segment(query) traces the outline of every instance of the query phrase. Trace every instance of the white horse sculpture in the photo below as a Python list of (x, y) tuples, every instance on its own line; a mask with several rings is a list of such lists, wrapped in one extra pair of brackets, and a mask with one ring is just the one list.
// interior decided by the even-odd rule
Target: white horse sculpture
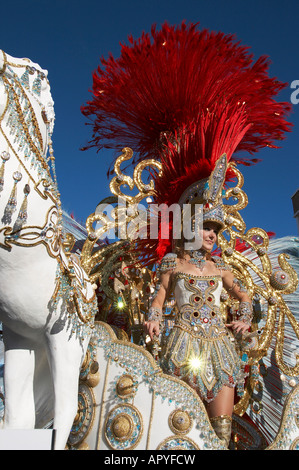
[(28, 59), (15, 59), (0, 51), (0, 299), (0, 320), (3, 324), (5, 351), (5, 410), (4, 427), (23, 429), (46, 426), (44, 420), (53, 418), (56, 431), (55, 449), (64, 449), (77, 410), (78, 390), (78, 379), (93, 324), (96, 305), (94, 289), (86, 275), (64, 246), (61, 234), (61, 216), (60, 197), (57, 188), (51, 139), (54, 122), (53, 102), (46, 72)]

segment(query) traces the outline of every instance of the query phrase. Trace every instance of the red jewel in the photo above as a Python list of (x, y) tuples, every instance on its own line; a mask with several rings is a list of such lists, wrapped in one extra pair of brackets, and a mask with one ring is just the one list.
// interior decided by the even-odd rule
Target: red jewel
[(214, 280), (210, 280), (210, 285), (215, 285), (215, 281)]
[(194, 284), (195, 280), (194, 279), (190, 279), (189, 282), (189, 284)]
[(200, 297), (198, 296), (197, 296), (194, 298), (195, 302), (199, 302), (200, 301)]
[(193, 315), (196, 319), (199, 315), (199, 312), (195, 311), (194, 313), (193, 311)]
[(212, 297), (208, 297), (207, 300), (210, 302), (213, 300)]
[(204, 323), (208, 323), (209, 319), (208, 321), (208, 318), (204, 318), (203, 321)]

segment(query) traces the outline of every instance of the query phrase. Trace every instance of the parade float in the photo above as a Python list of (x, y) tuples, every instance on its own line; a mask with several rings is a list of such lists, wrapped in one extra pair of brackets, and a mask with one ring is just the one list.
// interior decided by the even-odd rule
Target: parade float
[[(144, 254), (152, 242), (146, 238), (149, 214), (168, 169), (160, 153), (167, 143), (175, 154), (179, 146), (168, 127), (152, 155), (146, 141), (141, 142), (133, 119), (131, 128), (112, 126), (107, 147), (124, 145), (114, 162), (109, 194), (86, 220), (86, 239), (83, 229), (63, 216), (55, 172), (55, 163), (51, 139), (54, 122), (53, 103), (46, 71), (27, 59), (14, 59), (2, 51), (0, 78), (1, 100), (0, 136), (2, 165), (0, 172), (1, 207), (0, 250), (1, 259), (0, 300), (5, 349), (5, 407), (2, 429), (55, 428), (55, 449), (126, 450), (219, 450), (227, 448), (213, 430), (204, 405), (195, 390), (182, 380), (164, 373), (159, 364), (170, 332), (175, 322), (176, 307), (171, 297), (164, 307), (162, 335), (151, 342), (143, 333), (143, 325), (159, 279), (159, 261)], [(224, 152), (228, 158), (229, 178), (221, 195), (226, 219), (226, 226), (218, 235), (218, 247), (216, 253), (245, 285), (253, 301), (253, 318), (250, 334), (235, 340), (246, 371), (244, 396), (235, 402), (230, 449), (298, 449), (299, 435), (298, 413), (299, 409), (298, 360), (299, 331), (297, 299), (298, 239), (289, 237), (279, 240), (269, 240), (269, 235), (261, 228), (247, 228), (240, 212), (248, 203), (240, 167), (243, 159), (233, 159), (232, 146), (215, 156), (223, 147), (212, 148), (215, 159), (210, 166), (210, 172)], [(257, 111), (257, 102), (248, 95), (249, 105), (232, 103), (239, 113), (222, 143), (226, 144), (237, 128), (240, 148), (269, 146), (287, 130), (284, 106), (270, 100), (270, 94), (276, 94), (281, 87), (265, 77), (266, 66), (262, 60), (252, 67), (247, 56), (247, 80), (255, 72), (268, 86), (259, 88), (258, 79), (255, 85), (257, 92), (268, 90), (268, 101), (261, 111)], [(124, 109), (124, 102), (115, 103), (108, 92), (110, 84), (102, 76), (94, 89), (96, 100), (104, 96), (115, 125), (117, 112)], [(201, 144), (208, 143), (217, 128), (213, 119), (217, 112), (212, 106), (201, 132)], [(224, 321), (237, 311), (236, 301), (224, 292), (221, 297), (221, 310)], [(167, 50), (167, 42), (174, 30), (165, 26), (159, 34), (153, 31), (154, 47)], [(143, 41), (130, 44), (138, 54), (150, 49), (149, 36), (143, 36)], [(124, 90), (130, 91), (125, 80), (118, 82), (120, 97), (130, 101)], [(138, 112), (143, 114), (145, 126), (153, 121), (142, 105)], [(259, 122), (250, 135), (247, 116)], [(123, 66), (112, 59), (104, 64), (112, 74), (114, 65)], [(272, 108), (267, 129), (259, 127)], [(150, 127), (161, 137), (162, 112), (158, 128)], [(124, 48), (122, 58), (129, 58), (132, 50)], [(182, 146), (186, 128), (178, 140)], [(222, 125), (230, 121), (227, 113)], [(131, 173), (122, 167), (129, 164)], [(223, 83), (217, 90), (219, 98)], [(226, 105), (230, 95), (225, 92)]]

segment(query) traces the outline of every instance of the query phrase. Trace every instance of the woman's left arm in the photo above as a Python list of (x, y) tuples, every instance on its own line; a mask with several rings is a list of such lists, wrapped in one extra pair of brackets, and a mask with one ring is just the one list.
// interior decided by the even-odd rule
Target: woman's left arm
[(225, 326), (230, 327), (238, 333), (240, 332), (243, 334), (250, 328), (252, 319), (252, 303), (251, 299), (248, 294), (246, 289), (240, 281), (236, 279), (231, 271), (223, 271), (222, 274), (223, 285), (226, 290), (230, 294), (240, 302), (239, 307), (239, 319), (228, 324)]

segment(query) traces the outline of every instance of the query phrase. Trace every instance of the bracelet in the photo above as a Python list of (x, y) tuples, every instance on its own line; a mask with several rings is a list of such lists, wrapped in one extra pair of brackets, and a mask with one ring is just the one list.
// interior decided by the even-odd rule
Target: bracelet
[(234, 278), (233, 281), (231, 288), (228, 289), (228, 292), (232, 292), (235, 287), (238, 286), (241, 293), (242, 292), (247, 292), (247, 290), (243, 282), (236, 278)]
[(253, 310), (251, 302), (243, 301), (241, 302), (240, 303), (238, 312), (239, 314), (239, 320), (245, 323), (250, 324), (251, 324), (251, 322), (253, 314)]
[(147, 317), (147, 320), (150, 321), (156, 321), (161, 322), (162, 318), (162, 309), (154, 307), (150, 307), (149, 310)]

